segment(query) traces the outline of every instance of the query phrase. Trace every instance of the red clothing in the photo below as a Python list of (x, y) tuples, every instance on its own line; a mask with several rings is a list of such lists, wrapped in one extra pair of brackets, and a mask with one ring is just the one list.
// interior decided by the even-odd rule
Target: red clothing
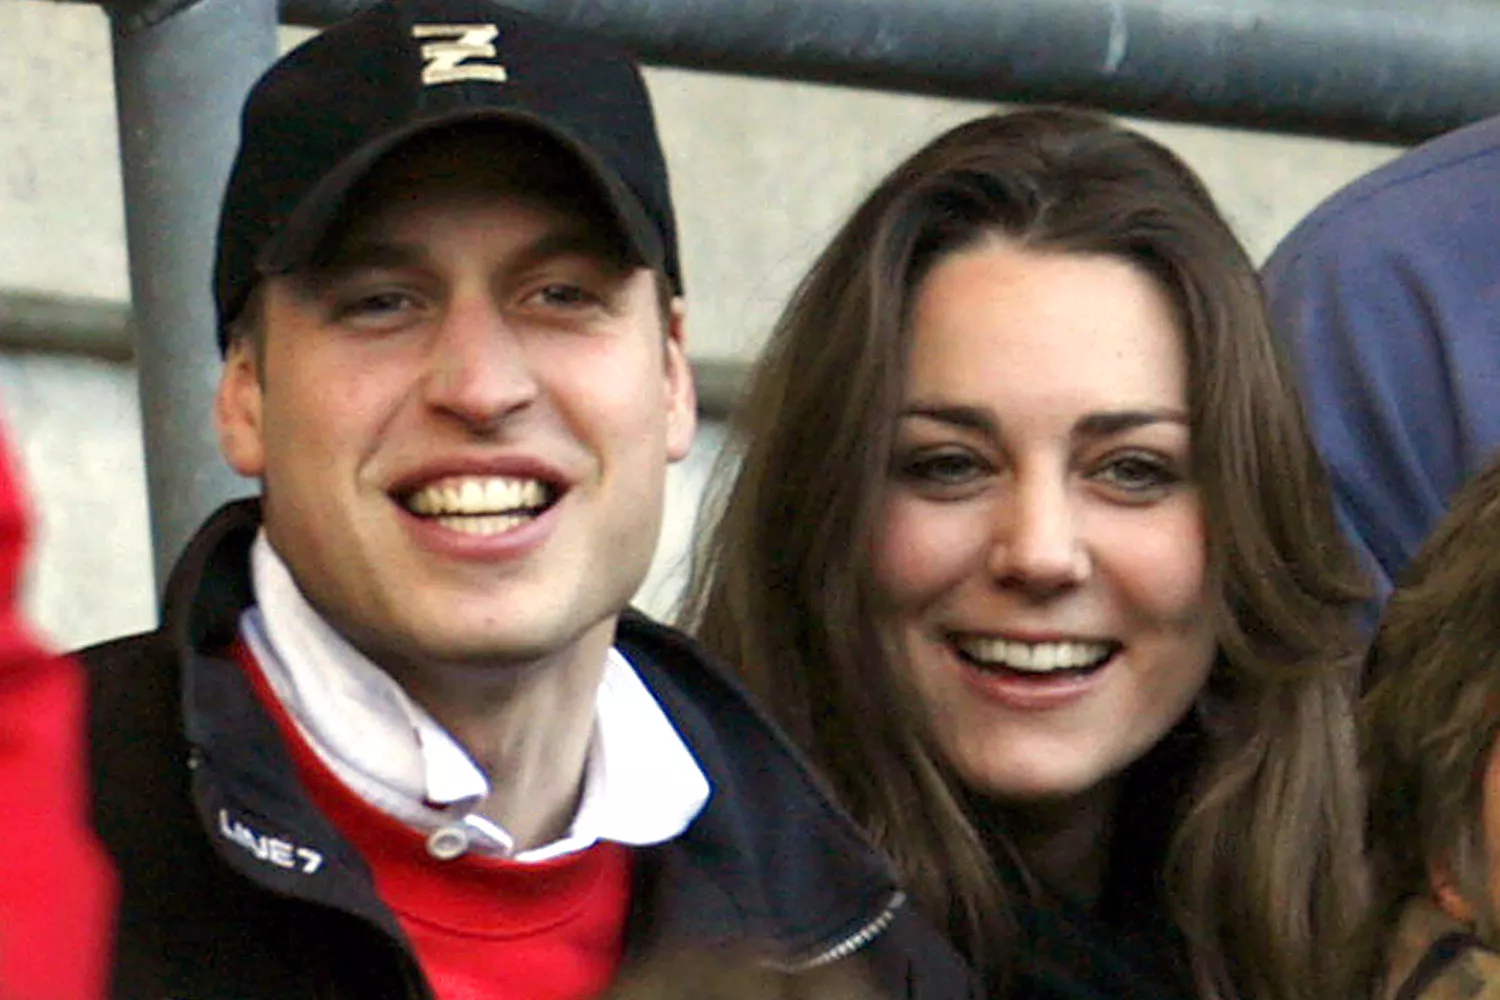
[(84, 680), (76, 663), (43, 650), (18, 609), (20, 577), (29, 538), (29, 511), (0, 439), (0, 996), (8, 1000), (93, 1000), (104, 996), (112, 932), (115, 886), (108, 860), (89, 827), (84, 742)]
[(631, 852), (625, 845), (603, 842), (581, 852), (538, 863), (520, 863), (473, 854), (440, 861), (428, 852), (426, 835), (385, 814), (356, 795), (316, 756), (271, 690), (248, 648), (239, 642), (235, 653), (281, 729), (299, 774), (315, 803), (362, 854), (372, 871), (378, 894), (394, 913), (413, 946), (423, 970), (440, 1000), (587, 1000), (602, 993), (614, 979), (623, 954), (623, 936), (631, 885)]

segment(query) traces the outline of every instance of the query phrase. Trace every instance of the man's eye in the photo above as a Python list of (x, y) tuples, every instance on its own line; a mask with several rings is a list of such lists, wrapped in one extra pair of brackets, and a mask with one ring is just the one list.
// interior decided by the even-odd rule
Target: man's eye
[(398, 291), (382, 291), (350, 297), (335, 309), (340, 318), (357, 318), (384, 317), (402, 313), (416, 307), (415, 299), (407, 293)]
[(599, 300), (597, 296), (580, 285), (563, 283), (554, 283), (542, 287), (536, 294), (537, 301), (547, 306), (563, 308), (577, 308), (596, 304)]

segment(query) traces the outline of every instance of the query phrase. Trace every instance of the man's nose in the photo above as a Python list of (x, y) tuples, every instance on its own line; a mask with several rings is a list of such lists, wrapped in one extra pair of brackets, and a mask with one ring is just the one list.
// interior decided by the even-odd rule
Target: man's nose
[(492, 430), (505, 416), (526, 406), (536, 398), (539, 389), (525, 344), (514, 325), (493, 302), (481, 299), (454, 302), (444, 313), (431, 348), (425, 393), (428, 404), (479, 430)]

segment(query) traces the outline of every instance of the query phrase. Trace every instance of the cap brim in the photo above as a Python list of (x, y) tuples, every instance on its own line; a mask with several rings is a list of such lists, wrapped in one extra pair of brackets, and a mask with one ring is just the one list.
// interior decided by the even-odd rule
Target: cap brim
[(633, 250), (646, 265), (658, 269), (665, 267), (665, 248), (658, 229), (634, 193), (591, 149), (555, 125), (523, 112), (493, 108), (471, 108), (419, 119), (363, 145), (329, 172), (302, 198), (284, 225), (263, 245), (255, 261), (259, 275), (286, 274), (300, 269), (311, 261), (344, 207), (351, 191), (378, 163), (401, 146), (426, 132), (468, 123), (509, 123), (530, 127), (558, 142), (565, 151), (574, 156), (596, 183), (605, 202)]

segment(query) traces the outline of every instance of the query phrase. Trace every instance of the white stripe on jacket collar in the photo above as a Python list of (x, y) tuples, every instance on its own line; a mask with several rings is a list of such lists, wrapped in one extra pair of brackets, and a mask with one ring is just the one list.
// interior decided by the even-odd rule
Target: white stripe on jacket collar
[(251, 549), (251, 569), (257, 604), (242, 615), (240, 630), (274, 691), (320, 758), (357, 794), (381, 810), (426, 833), (461, 824), (472, 848), (520, 861), (539, 861), (581, 850), (602, 839), (637, 847), (667, 841), (681, 834), (705, 806), (710, 794), (708, 781), (687, 746), (631, 664), (617, 649), (611, 649), (597, 697), (596, 717), (579, 808), (568, 832), (555, 842), (517, 853), (507, 831), (472, 812), (489, 792), (489, 781), (459, 743), (391, 678), (355, 648), (311, 607), (261, 530)]

